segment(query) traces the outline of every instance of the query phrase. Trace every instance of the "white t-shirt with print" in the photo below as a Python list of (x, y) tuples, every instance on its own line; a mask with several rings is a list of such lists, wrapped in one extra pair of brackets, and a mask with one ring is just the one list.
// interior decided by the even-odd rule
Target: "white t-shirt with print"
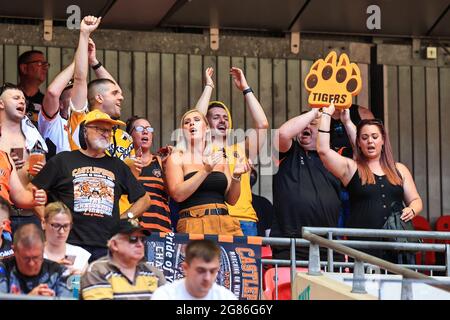
[[(91, 255), (89, 252), (81, 247), (73, 245), (66, 243), (66, 251), (65, 255), (68, 256), (75, 256), (75, 258), (73, 266), (70, 266), (70, 269), (74, 269), (78, 270), (83, 271), (87, 268), (88, 264), (88, 261)], [(47, 255), (44, 250), (44, 259), (48, 259)]]
[(206, 296), (202, 298), (198, 298), (194, 297), (187, 291), (185, 283), (185, 278), (179, 279), (171, 283), (166, 284), (160, 287), (154, 292), (152, 296), (152, 300), (237, 300), (237, 297), (231, 291), (224, 287), (215, 283), (213, 285), (210, 290)]

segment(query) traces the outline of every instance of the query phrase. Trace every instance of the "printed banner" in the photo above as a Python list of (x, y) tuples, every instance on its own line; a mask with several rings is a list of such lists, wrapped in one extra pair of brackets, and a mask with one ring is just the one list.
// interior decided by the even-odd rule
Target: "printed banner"
[(184, 276), (182, 271), (181, 264), (185, 258), (185, 247), (189, 240), (200, 239), (209, 239), (217, 243), (221, 249), (220, 269), (217, 278), (217, 283), (226, 287), (232, 291), (240, 300), (258, 300), (260, 284), (261, 260), (261, 237), (243, 237), (223, 236), (207, 235), (163, 233), (153, 233), (147, 238), (146, 245), (146, 259), (156, 267), (164, 272), (165, 277), (168, 282), (172, 282)]

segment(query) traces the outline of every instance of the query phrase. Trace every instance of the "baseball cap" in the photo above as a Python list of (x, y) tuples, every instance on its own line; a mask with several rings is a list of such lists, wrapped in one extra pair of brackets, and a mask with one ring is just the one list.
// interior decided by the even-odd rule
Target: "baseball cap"
[(97, 109), (87, 113), (85, 117), (84, 124), (88, 124), (92, 122), (105, 122), (114, 125), (120, 125), (124, 126), (126, 125), (123, 121), (117, 120), (112, 119), (109, 115)]
[(147, 230), (140, 226), (139, 222), (137, 220), (129, 219), (120, 219), (119, 225), (118, 226), (114, 234), (124, 234), (129, 235), (136, 231), (142, 231), (144, 235), (149, 235), (152, 233), (148, 230)]

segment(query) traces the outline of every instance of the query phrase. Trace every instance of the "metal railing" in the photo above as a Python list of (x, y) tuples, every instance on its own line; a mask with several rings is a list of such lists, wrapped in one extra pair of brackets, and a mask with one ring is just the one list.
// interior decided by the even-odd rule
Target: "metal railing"
[[(390, 241), (332, 240), (335, 237), (340, 237), (344, 236), (370, 238), (370, 237), (381, 238), (421, 238), (441, 240), (450, 240), (450, 232), (406, 231), (371, 229), (327, 228), (304, 227), (303, 232), (312, 235), (320, 235), (327, 236), (328, 240), (320, 237), (320, 239), (330, 241), (322, 245), (328, 248), (327, 261), (321, 262), (317, 245), (317, 255), (311, 257), (311, 249), (310, 252), (310, 260), (296, 261), (296, 247), (308, 247), (315, 246), (306, 239), (284, 238), (263, 238), (262, 243), (265, 245), (285, 246), (290, 248), (290, 260), (268, 259), (261, 259), (261, 266), (265, 265), (286, 266), (290, 266), (290, 277), (291, 283), (293, 283), (296, 271), (296, 267), (310, 267), (313, 258), (314, 270), (311, 272), (320, 272), (320, 267), (324, 267), (328, 272), (333, 272), (337, 266), (342, 273), (342, 268), (353, 267), (355, 273), (364, 274), (364, 268), (369, 266), (373, 267), (374, 263), (364, 263), (363, 261), (351, 262), (333, 262), (333, 252), (337, 250), (325, 244), (331, 243), (341, 245), (340, 249), (345, 248), (353, 250), (352, 254), (359, 251), (350, 248), (367, 249), (379, 249), (399, 251), (418, 251), (423, 252), (432, 251), (445, 253), (445, 265), (433, 265), (391, 264), (394, 266), (413, 272), (404, 268), (423, 271), (429, 271), (432, 276), (434, 271), (445, 272), (446, 276), (450, 276), (450, 244), (428, 243), (405, 243)], [(275, 298), (277, 299), (278, 290), (277, 273), (275, 275)], [(385, 272), (392, 271), (391, 266), (388, 267)], [(261, 285), (264, 280), (261, 272)], [(291, 286), (291, 294), (293, 294), (293, 286)], [(367, 255), (368, 257), (377, 258)]]

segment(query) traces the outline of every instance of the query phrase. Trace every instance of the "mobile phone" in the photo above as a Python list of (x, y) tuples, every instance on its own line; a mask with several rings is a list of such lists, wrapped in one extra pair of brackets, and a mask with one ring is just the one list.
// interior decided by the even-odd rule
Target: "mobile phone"
[(16, 154), (21, 161), (23, 158), (23, 148), (11, 148), (10, 150), (10, 154), (14, 153), (15, 154)]
[(67, 255), (66, 254), (65, 259), (69, 261), (73, 264), (76, 258), (76, 256), (74, 255)]

